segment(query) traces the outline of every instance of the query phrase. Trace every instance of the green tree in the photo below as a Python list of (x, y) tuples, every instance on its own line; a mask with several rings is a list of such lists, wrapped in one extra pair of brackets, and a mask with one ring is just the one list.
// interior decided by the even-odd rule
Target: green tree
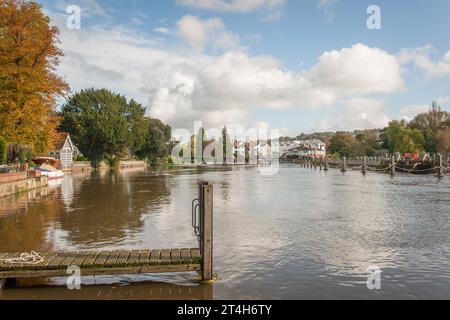
[(330, 143), (328, 149), (331, 154), (335, 154), (339, 156), (349, 156), (354, 155), (354, 149), (355, 139), (352, 134), (344, 132), (338, 132), (331, 138)]
[(437, 153), (446, 154), (450, 154), (450, 128), (443, 128), (445, 129), (440, 129), (436, 134), (436, 151)]
[(136, 152), (136, 155), (141, 159), (147, 159), (150, 163), (155, 164), (158, 159), (162, 159), (168, 156), (170, 146), (171, 134), (171, 130), (170, 126), (164, 124), (160, 121), (156, 119), (148, 118), (144, 119), (145, 123), (145, 131), (143, 135), (143, 142), (140, 147)]
[(423, 133), (420, 130), (408, 128), (405, 121), (391, 121), (387, 130), (387, 135), (391, 153), (397, 152), (402, 153), (417, 153), (423, 150), (425, 141)]
[(140, 137), (136, 137), (142, 134), (142, 120), (145, 110), (143, 107), (132, 100), (129, 103), (125, 97), (111, 92), (105, 89), (98, 90), (92, 89), (87, 89), (79, 92), (71, 96), (63, 107), (61, 113), (62, 120), (60, 130), (70, 132), (72, 138), (74, 142), (79, 148), (82, 153), (89, 158), (95, 168), (102, 160), (106, 160), (111, 167), (117, 166), (121, 158), (133, 149), (138, 149), (143, 142)]
[(381, 149), (381, 145), (379, 139), (379, 135), (377, 130), (365, 130), (357, 134), (355, 144), (354, 151), (355, 149), (355, 155), (360, 156), (374, 156), (377, 150)]
[(224, 165), (227, 164), (228, 159), (232, 158), (232, 148), (230, 138), (228, 134), (228, 130), (226, 126), (225, 126), (222, 131), (222, 135), (221, 140), (223, 147), (223, 151), (222, 149), (223, 155), (223, 163)]
[(6, 140), (1, 137), (0, 138), (0, 165), (8, 163), (7, 162), (7, 144)]
[(414, 129), (420, 130), (424, 137), (424, 145), (425, 151), (433, 153), (439, 152), (437, 151), (439, 143), (440, 145), (437, 135), (439, 131), (447, 127), (450, 122), (450, 117), (449, 113), (441, 110), (440, 106), (438, 106), (436, 102), (433, 102), (431, 107), (429, 111), (418, 115), (409, 123), (408, 127)]

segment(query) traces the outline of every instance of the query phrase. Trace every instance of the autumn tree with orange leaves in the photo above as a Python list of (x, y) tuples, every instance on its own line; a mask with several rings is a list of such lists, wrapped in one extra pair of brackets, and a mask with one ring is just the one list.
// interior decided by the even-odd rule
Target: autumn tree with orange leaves
[(59, 122), (56, 113), (56, 97), (65, 95), (69, 89), (67, 83), (55, 73), (62, 51), (57, 47), (58, 41), (58, 31), (56, 27), (51, 26), (49, 18), (45, 16), (39, 4), (26, 0), (0, 0), (0, 135), (9, 143), (28, 145), (32, 149), (34, 154), (44, 154), (51, 149)]

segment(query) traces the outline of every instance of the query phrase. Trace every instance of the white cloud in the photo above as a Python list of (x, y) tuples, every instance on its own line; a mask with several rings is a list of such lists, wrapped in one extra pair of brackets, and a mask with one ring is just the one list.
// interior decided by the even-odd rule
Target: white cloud
[(164, 27), (157, 27), (159, 28), (155, 28), (154, 31), (160, 33), (168, 35), (170, 35), (174, 33), (171, 29)]
[(325, 53), (320, 57), (319, 62), (312, 70), (308, 72), (307, 78), (316, 86), (339, 95), (364, 94), (377, 92), (386, 93), (391, 93), (403, 89), (404, 85), (401, 73), (401, 68), (395, 57), (382, 50), (376, 48), (372, 48), (362, 44), (357, 44), (350, 48), (345, 48), (339, 51), (333, 51)]
[(337, 4), (338, 0), (317, 0), (317, 4), (319, 8), (327, 8), (335, 6)]
[(221, 0), (177, 0), (178, 4), (195, 8), (215, 11), (218, 12), (237, 12), (244, 13), (256, 10), (257, 9), (266, 9), (271, 10), (276, 9), (282, 6), (287, 0), (233, 0), (229, 1)]
[[(400, 67), (396, 59), (385, 51), (359, 44), (350, 48), (324, 53), (312, 68), (299, 72), (284, 69), (278, 60), (270, 56), (251, 56), (241, 48), (216, 55), (209, 55), (194, 51), (171, 47), (156, 40), (147, 34), (143, 34), (122, 27), (104, 28), (96, 26), (85, 27), (81, 30), (69, 30), (65, 28), (65, 19), (56, 21), (60, 27), (62, 48), (65, 53), (59, 71), (67, 80), (74, 91), (90, 87), (107, 88), (135, 99), (148, 107), (148, 114), (179, 128), (192, 126), (195, 120), (202, 120), (207, 126), (220, 127), (224, 125), (248, 126), (250, 113), (256, 108), (284, 108), (288, 107), (325, 106), (336, 103), (341, 99), (375, 93), (389, 93), (403, 89)], [(218, 43), (213, 43), (213, 47), (219, 47), (223, 50), (231, 44), (237, 46), (236, 38), (231, 37), (232, 41), (226, 41), (228, 32), (220, 19), (201, 20), (191, 16), (188, 23), (198, 23), (198, 29), (192, 35), (185, 30), (182, 23), (178, 24), (180, 36), (198, 50), (211, 46), (210, 41), (221, 39)], [(211, 28), (217, 39), (211, 39)], [(204, 31), (205, 23), (210, 28)], [(181, 21), (187, 22), (185, 16)]]
[(331, 21), (334, 19), (335, 14), (334, 9), (336, 5), (338, 2), (338, 0), (316, 0), (318, 8), (322, 10), (325, 14), (330, 22)]
[(341, 108), (332, 112), (330, 116), (322, 120), (318, 126), (318, 131), (336, 131), (359, 130), (382, 128), (388, 125), (390, 118), (385, 114), (384, 105), (381, 101), (373, 99), (361, 98), (354, 98), (349, 100), (348, 100), (344, 108)]
[(444, 96), (446, 97), (440, 97), (436, 100), (437, 104), (441, 106), (441, 107), (448, 106), (448, 105), (450, 102), (450, 97), (448, 96)]
[[(400, 109), (400, 115), (401, 119), (403, 119), (407, 121), (411, 121), (412, 120), (419, 114), (428, 112), (431, 108), (431, 104), (416, 104), (412, 105), (409, 105), (405, 106)], [(447, 110), (446, 106), (447, 106), (450, 101), (450, 97), (439, 97), (436, 101), (436, 102), (443, 110)]]
[(414, 119), (418, 114), (424, 113), (430, 110), (430, 105), (422, 105), (416, 104), (418, 105), (411, 105), (405, 106), (400, 109), (400, 116), (402, 120), (410, 121)]
[(239, 36), (227, 30), (224, 24), (220, 18), (213, 18), (206, 20), (202, 20), (195, 16), (187, 15), (180, 19), (177, 23), (178, 30), (177, 33), (185, 42), (198, 52), (202, 52), (207, 46), (215, 51), (219, 50), (236, 49), (240, 47), (240, 43)]
[(423, 72), (430, 77), (435, 77), (450, 76), (450, 50), (439, 59), (433, 61), (432, 57), (437, 51), (430, 45), (422, 47), (413, 49), (405, 49), (401, 50), (397, 56), (398, 61), (402, 64), (414, 64), (416, 68)]

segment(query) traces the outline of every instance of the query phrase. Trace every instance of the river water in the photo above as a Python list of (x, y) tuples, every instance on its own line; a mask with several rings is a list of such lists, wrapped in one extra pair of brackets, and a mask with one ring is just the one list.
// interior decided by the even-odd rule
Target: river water
[[(191, 202), (197, 195), (197, 184), (204, 179), (214, 185), (215, 219), (214, 223), (215, 265), (218, 281), (212, 286), (197, 284), (197, 274), (155, 275), (113, 277), (84, 277), (81, 291), (69, 291), (65, 286), (65, 279), (23, 280), (18, 287), (0, 291), (0, 299), (285, 299), (450, 299), (450, 178), (439, 180), (435, 177), (371, 174), (364, 177), (359, 173), (332, 171), (327, 173), (285, 164), (275, 176), (264, 176), (254, 167), (239, 167), (220, 169), (133, 170), (119, 173), (94, 173), (67, 177), (47, 188), (11, 198), (0, 199), (0, 252), (11, 252), (102, 249), (106, 250), (191, 247), (197, 246), (191, 223)], [(367, 289), (368, 270), (371, 265), (381, 269), (381, 290)]]

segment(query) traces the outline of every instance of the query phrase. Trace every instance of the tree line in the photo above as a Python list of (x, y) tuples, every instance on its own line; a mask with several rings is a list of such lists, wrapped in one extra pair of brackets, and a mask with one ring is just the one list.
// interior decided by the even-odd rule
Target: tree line
[(434, 154), (450, 154), (450, 113), (444, 111), (433, 101), (429, 111), (419, 114), (412, 121), (400, 120), (394, 120), (389, 123), (387, 128), (376, 130), (366, 130), (356, 133), (342, 132), (338, 132), (332, 136), (328, 143), (328, 149), (329, 153), (341, 156), (374, 156), (378, 150), (385, 150), (390, 153), (411, 154), (417, 154), (423, 152)]
[(172, 129), (158, 120), (145, 117), (145, 107), (133, 100), (128, 100), (123, 96), (104, 89), (97, 90), (91, 89), (83, 90), (70, 96), (59, 112), (57, 110), (57, 101), (68, 96), (70, 89), (67, 83), (55, 72), (64, 53), (58, 47), (58, 29), (51, 25), (49, 17), (44, 14), (41, 6), (34, 1), (24, 0), (1, 0), (0, 5), (0, 164), (17, 161), (24, 162), (37, 155), (48, 155), (53, 149), (59, 132), (68, 132), (81, 152), (96, 166), (104, 159), (112, 166), (116, 166), (119, 160), (125, 157), (144, 159), (154, 162), (167, 156)]
[(117, 166), (120, 160), (126, 157), (130, 157), (155, 162), (166, 157), (169, 151), (171, 136), (171, 127), (164, 124), (159, 120), (145, 117), (145, 107), (133, 100), (129, 100), (125, 97), (105, 89), (87, 89), (71, 95), (59, 114), (61, 119), (60, 131), (69, 132), (75, 145), (80, 149), (81, 153), (89, 159), (95, 168), (104, 159), (111, 167)]

